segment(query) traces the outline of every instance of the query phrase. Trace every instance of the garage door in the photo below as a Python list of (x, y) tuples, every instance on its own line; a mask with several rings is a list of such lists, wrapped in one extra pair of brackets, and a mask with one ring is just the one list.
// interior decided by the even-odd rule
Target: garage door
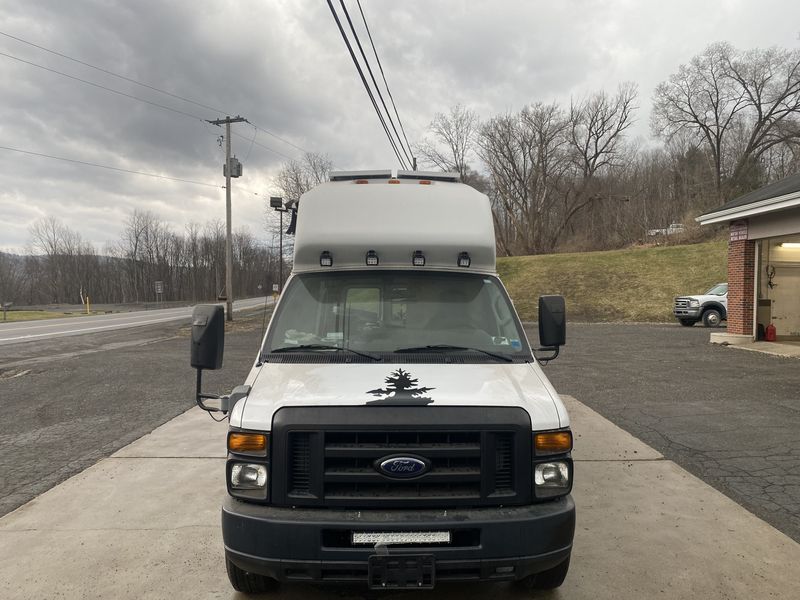
[(779, 336), (800, 336), (800, 266), (781, 266), (776, 268), (774, 280), (776, 285), (770, 292), (770, 296), (773, 301), (772, 306), (772, 319)]

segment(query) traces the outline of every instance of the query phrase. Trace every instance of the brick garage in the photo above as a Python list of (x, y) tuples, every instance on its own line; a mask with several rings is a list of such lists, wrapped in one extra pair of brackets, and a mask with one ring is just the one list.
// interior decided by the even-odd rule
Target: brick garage
[(800, 340), (800, 173), (730, 201), (718, 209), (700, 216), (697, 220), (703, 225), (724, 223), (729, 227), (727, 333), (712, 333), (712, 341), (732, 343), (745, 343), (759, 338), (770, 323), (775, 326), (779, 340)]

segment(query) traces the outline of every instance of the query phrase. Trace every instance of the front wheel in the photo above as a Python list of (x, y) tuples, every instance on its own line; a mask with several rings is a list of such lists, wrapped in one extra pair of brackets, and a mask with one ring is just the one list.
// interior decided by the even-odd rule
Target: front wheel
[(262, 594), (274, 591), (278, 589), (279, 583), (274, 579), (261, 575), (245, 571), (236, 566), (233, 562), (226, 558), (226, 568), (229, 579), (232, 586), (236, 591), (246, 594)]
[(526, 577), (518, 582), (520, 586), (529, 591), (554, 589), (562, 585), (568, 572), (570, 563), (569, 555), (563, 562), (548, 570)]
[(716, 327), (720, 325), (721, 320), (721, 314), (718, 310), (714, 309), (710, 309), (703, 313), (703, 323), (705, 327)]

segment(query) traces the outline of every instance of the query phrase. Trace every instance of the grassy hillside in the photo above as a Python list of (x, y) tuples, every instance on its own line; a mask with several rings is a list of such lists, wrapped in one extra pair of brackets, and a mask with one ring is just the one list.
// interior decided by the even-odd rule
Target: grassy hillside
[(671, 312), (674, 297), (678, 295), (703, 292), (714, 284), (727, 280), (726, 262), (727, 244), (723, 240), (703, 244), (596, 252), (498, 258), (498, 271), (511, 296), (523, 320), (536, 320), (538, 295), (560, 294), (566, 297), (568, 319), (575, 321), (630, 321), (661, 322), (673, 320)]

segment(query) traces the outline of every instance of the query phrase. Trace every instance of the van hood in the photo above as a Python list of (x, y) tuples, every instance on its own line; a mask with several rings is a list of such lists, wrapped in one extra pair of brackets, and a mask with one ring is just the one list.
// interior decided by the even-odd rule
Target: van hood
[(266, 363), (253, 368), (246, 382), (252, 388), (247, 398), (237, 402), (230, 414), (230, 425), (247, 429), (270, 431), (274, 413), (283, 407), (296, 406), (339, 406), (395, 404), (443, 406), (491, 406), (522, 407), (528, 412), (535, 430), (554, 429), (568, 426), (569, 420), (562, 402), (537, 365), (528, 363), (498, 364), (307, 364)]

